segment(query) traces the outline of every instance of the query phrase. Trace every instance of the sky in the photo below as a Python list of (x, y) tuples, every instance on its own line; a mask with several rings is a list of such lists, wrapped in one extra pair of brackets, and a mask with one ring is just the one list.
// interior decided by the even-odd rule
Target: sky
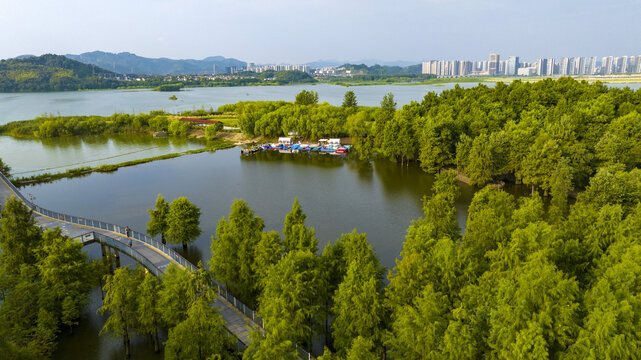
[(490, 52), (497, 52), (503, 57), (515, 55), (526, 61), (541, 57), (641, 55), (641, 0), (386, 0), (150, 0), (0, 0), (0, 59), (26, 54), (75, 54), (97, 50), (112, 52), (130, 52), (147, 57), (166, 57), (176, 59), (198, 59), (219, 55), (257, 63), (303, 63), (319, 60), (356, 60), (365, 59), (414, 61), (463, 59), (476, 60), (487, 59)]

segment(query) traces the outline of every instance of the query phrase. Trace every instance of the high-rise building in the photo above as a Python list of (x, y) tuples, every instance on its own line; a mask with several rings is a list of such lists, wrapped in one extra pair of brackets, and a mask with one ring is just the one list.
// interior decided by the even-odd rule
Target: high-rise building
[(422, 74), (430, 74), (430, 62), (428, 61), (424, 62), (422, 62)]
[(586, 74), (586, 61), (585, 57), (577, 57), (579, 58), (575, 58), (575, 70), (574, 74), (577, 75), (581, 75)]
[(573, 58), (564, 57), (560, 59), (559, 66), (558, 74), (562, 76), (566, 76), (570, 74), (570, 65), (573, 61)]
[(507, 61), (505, 74), (508, 75), (512, 76), (513, 75), (517, 75), (517, 71), (519, 67), (519, 57), (517, 56), (510, 56)]
[(488, 74), (491, 76), (499, 74), (499, 70), (500, 54), (490, 53), (488, 65)]
[(589, 58), (586, 67), (586, 74), (593, 75), (595, 75), (597, 71), (597, 60), (596, 56)]
[(536, 66), (536, 75), (539, 76), (543, 76), (547, 75), (547, 59), (543, 58), (539, 58), (537, 61)]

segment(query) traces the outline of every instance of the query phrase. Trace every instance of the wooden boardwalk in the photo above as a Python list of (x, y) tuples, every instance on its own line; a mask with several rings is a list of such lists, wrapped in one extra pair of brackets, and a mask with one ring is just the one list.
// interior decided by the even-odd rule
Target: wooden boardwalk
[[(4, 206), (7, 199), (14, 195), (34, 211), (33, 215), (38, 225), (44, 229), (61, 228), (62, 234), (87, 244), (94, 242), (99, 242), (117, 250), (133, 258), (157, 276), (161, 275), (172, 262), (181, 268), (190, 269), (195, 269), (194, 265), (190, 263), (172, 249), (144, 234), (132, 231), (132, 246), (129, 248), (129, 238), (124, 235), (124, 227), (116, 225), (59, 213), (42, 208), (29, 202), (10, 182), (7, 178), (0, 174), (0, 207)], [(218, 297), (213, 306), (219, 310), (225, 322), (227, 330), (239, 340), (238, 350), (242, 351), (249, 342), (249, 338), (252, 328), (262, 328), (262, 320), (256, 316), (255, 312), (238, 301), (223, 289), (219, 287)]]

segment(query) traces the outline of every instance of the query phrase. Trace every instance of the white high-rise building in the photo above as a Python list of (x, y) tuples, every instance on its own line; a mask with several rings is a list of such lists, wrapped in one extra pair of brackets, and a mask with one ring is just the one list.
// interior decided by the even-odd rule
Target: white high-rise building
[(555, 66), (555, 59), (553, 58), (548, 58), (547, 64), (547, 68), (546, 75), (550, 76), (555, 75), (555, 70), (554, 72)]
[(488, 73), (490, 76), (497, 75), (499, 72), (500, 54), (490, 53), (488, 67)]

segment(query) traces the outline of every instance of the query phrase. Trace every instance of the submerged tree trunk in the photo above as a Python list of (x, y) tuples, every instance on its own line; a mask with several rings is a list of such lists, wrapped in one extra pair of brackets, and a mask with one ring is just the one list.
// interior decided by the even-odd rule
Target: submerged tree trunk
[(163, 233), (161, 233), (161, 238), (162, 244), (166, 244), (165, 234)]
[(186, 250), (187, 248), (187, 243), (185, 242), (182, 243), (183, 250)]
[(130, 349), (130, 343), (128, 333), (126, 330), (124, 337), (123, 335), (123, 341), (125, 349), (125, 355), (128, 360), (131, 356)]
[[(158, 329), (157, 324), (153, 324), (155, 325), (155, 326), (153, 338), (154, 347), (154, 351), (157, 353), (160, 351), (159, 346)], [(155, 321), (153, 322), (155, 323)]]

